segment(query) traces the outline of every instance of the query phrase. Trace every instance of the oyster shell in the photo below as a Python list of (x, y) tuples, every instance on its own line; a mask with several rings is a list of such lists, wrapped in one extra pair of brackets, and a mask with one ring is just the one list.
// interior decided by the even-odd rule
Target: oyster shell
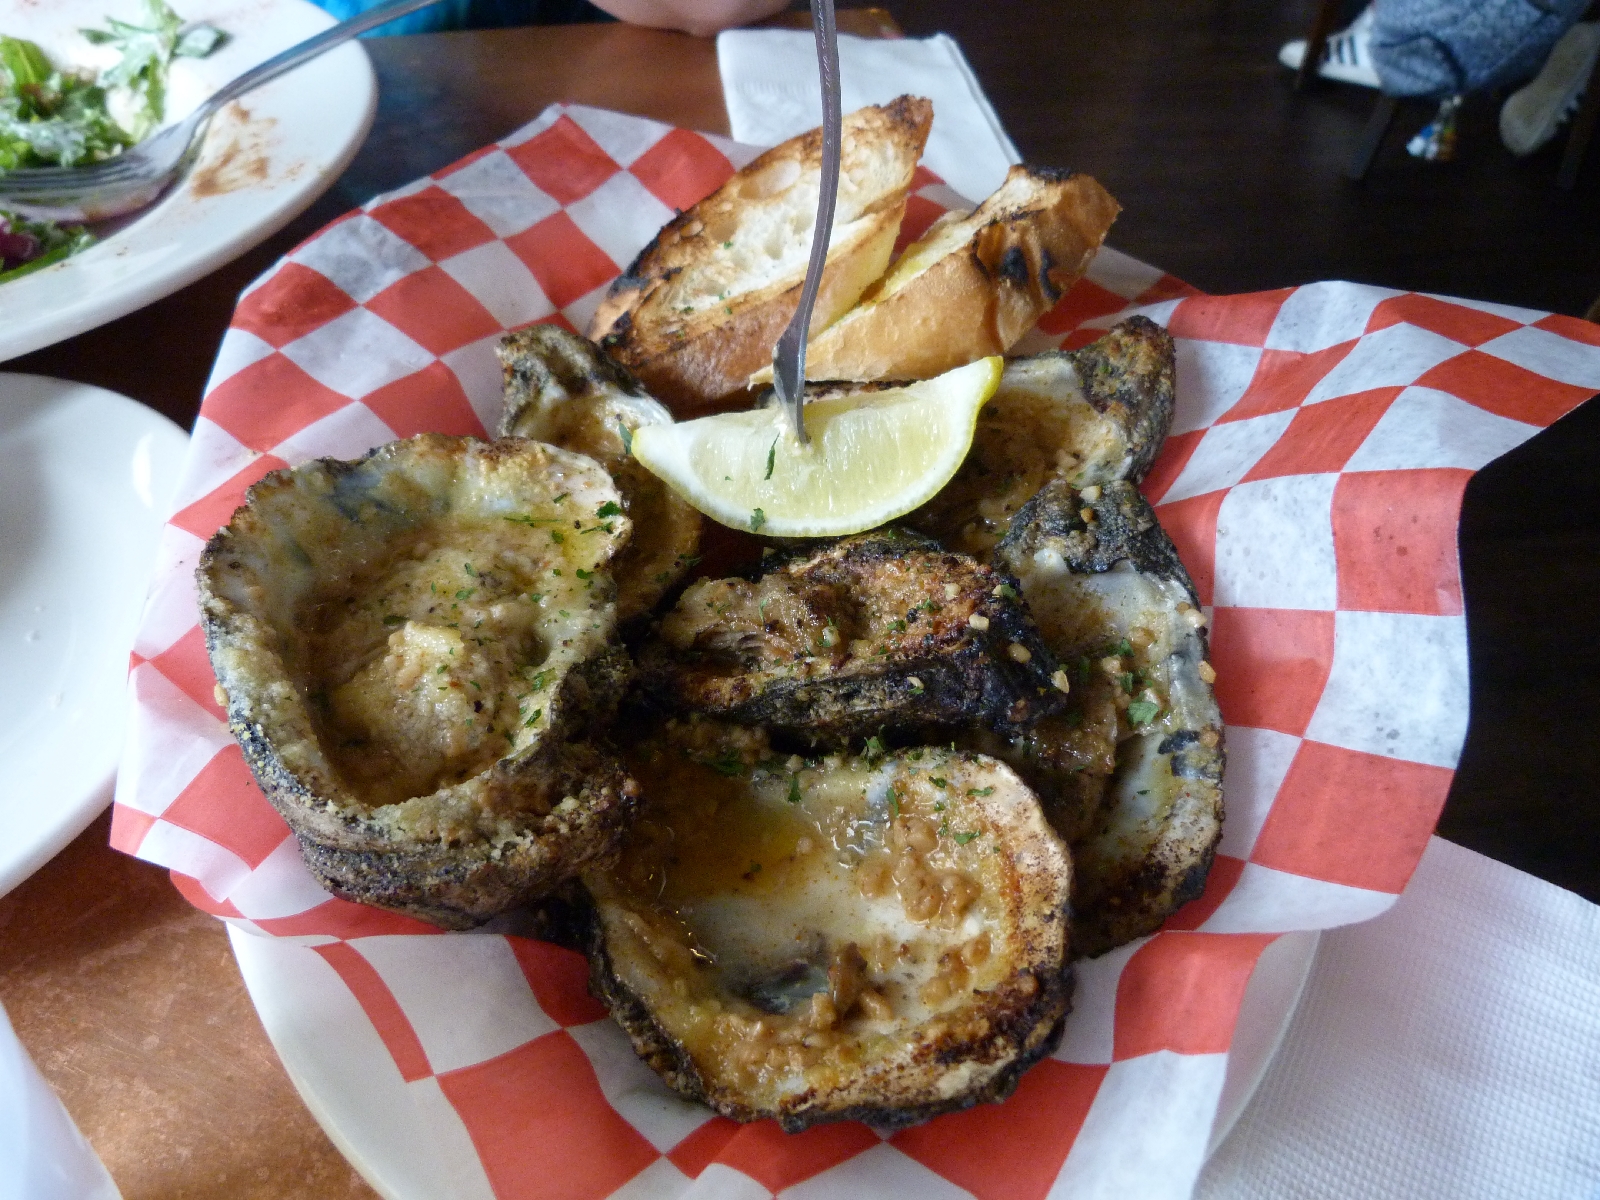
[(874, 758), (772, 759), (762, 731), (698, 721), (674, 724), (628, 753), (647, 799), (615, 869), (584, 877), (595, 906), (591, 980), (642, 1056), (674, 1089), (740, 1121), (774, 1117), (789, 1131), (847, 1117), (893, 1128), (1010, 1094), (1023, 1070), (1053, 1049), (1070, 1004), (1070, 978), (1065, 963), (1070, 860), (1029, 792), (1006, 765), (975, 755), (923, 748)]
[(660, 624), (660, 636), (640, 651), (641, 687), (667, 710), (691, 712), (784, 732), (812, 744), (836, 746), (882, 729), (909, 730), (978, 721), (1004, 728), (1023, 728), (1060, 703), (1061, 695), (1049, 682), (1057, 667), (1007, 575), (918, 536), (889, 528), (817, 546), (814, 542), (766, 555), (756, 578), (704, 579), (689, 587)]
[(517, 438), (493, 443), (423, 434), (378, 448), (357, 462), (318, 460), (266, 476), (203, 552), (197, 573), (203, 629), (232, 730), (256, 779), (297, 835), (312, 873), (335, 893), (454, 927), (467, 927), (551, 888), (614, 850), (637, 789), (610, 753), (574, 739), (613, 710), (628, 675), (627, 656), (614, 644), (615, 604), (607, 568), (630, 529), (605, 470), (583, 456)]
[(1174, 345), (1169, 333), (1148, 319), (1137, 315), (1117, 324), (1100, 340), (1072, 352), (1055, 351), (1009, 360), (998, 389), (981, 411), (971, 450), (958, 474), (931, 500), (906, 521), (952, 548), (985, 559), (1004, 536), (1014, 515), (1050, 479), (1059, 478), (1077, 488), (1124, 478), (1137, 483), (1149, 468), (1171, 425), (1174, 401)]
[(650, 609), (693, 565), (702, 523), (701, 515), (630, 455), (631, 434), (643, 425), (672, 423), (669, 410), (650, 397), (630, 374), (586, 339), (554, 326), (536, 325), (505, 335), (497, 349), (505, 375), (505, 403), (498, 435), (528, 437), (590, 456), (610, 472), (634, 531), (610, 567), (617, 586), (618, 620), (624, 622)]
[(1017, 514), (995, 557), (1014, 573), (1043, 635), (1073, 683), (1066, 713), (1039, 724), (1004, 748), (981, 736), (973, 744), (1003, 753), (1038, 791), (1055, 828), (1071, 842), (1075, 867), (1073, 938), (1075, 952), (1093, 956), (1154, 930), (1178, 907), (1201, 893), (1222, 828), (1222, 718), (1212, 691), (1203, 616), (1192, 583), (1149, 505), (1129, 481), (1117, 481), (1078, 490), (1059, 478), (1050, 482)]

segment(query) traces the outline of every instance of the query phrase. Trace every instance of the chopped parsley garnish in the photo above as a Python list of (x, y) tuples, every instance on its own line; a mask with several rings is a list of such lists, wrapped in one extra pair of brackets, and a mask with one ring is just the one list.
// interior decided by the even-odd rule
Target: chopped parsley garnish
[(581, 580), (590, 580), (594, 577), (595, 572), (586, 570), (578, 567), (575, 571), (575, 576)]
[(964, 846), (980, 836), (979, 831), (968, 831), (964, 832), (957, 832), (952, 835), (954, 841), (959, 845)]
[(476, 589), (470, 588), (460, 588), (455, 594), (455, 598), (459, 601), (463, 601), (469, 599), (474, 593)]
[(405, 623), (405, 618), (397, 614), (387, 614), (382, 619), (382, 624), (388, 627), (397, 626)]
[(1160, 711), (1160, 706), (1157, 702), (1145, 700), (1137, 700), (1130, 703), (1127, 710), (1130, 723), (1136, 726), (1141, 726), (1149, 723), (1154, 720)]
[(633, 436), (632, 430), (626, 425), (619, 421), (617, 426), (619, 435), (623, 445), (624, 453), (631, 456), (632, 452)]
[(936, 776), (930, 776), (929, 781), (935, 787), (942, 789), (948, 787), (948, 780), (942, 777)]
[(550, 530), (551, 541), (556, 544), (563, 544), (565, 539), (564, 534), (559, 530)]
[(988, 787), (968, 789), (966, 795), (970, 797), (986, 797), (992, 795), (995, 789), (992, 785)]
[(775, 436), (770, 446), (766, 461), (764, 480), (770, 480), (774, 471), (776, 446), (779, 440), (778, 436)]
[(623, 511), (621, 506), (617, 502), (611, 501), (605, 501), (597, 510), (595, 515), (599, 518), (604, 518), (621, 515)]
[(736, 777), (744, 774), (744, 765), (742, 760), (737, 754), (731, 751), (724, 751), (716, 757), (705, 762), (709, 766), (719, 774), (728, 777)]
[(750, 521), (750, 531), (757, 532), (766, 524), (766, 516), (762, 508), (758, 507), (752, 510)]
[(542, 715), (542, 708), (534, 710), (524, 722), (524, 727), (531, 727), (539, 720)]
[(799, 782), (798, 775), (790, 775), (787, 797), (788, 802), (792, 804), (799, 804), (803, 798)]
[(473, 566), (470, 562), (463, 563), (463, 568), (466, 574), (470, 577), (477, 577), (477, 574)]

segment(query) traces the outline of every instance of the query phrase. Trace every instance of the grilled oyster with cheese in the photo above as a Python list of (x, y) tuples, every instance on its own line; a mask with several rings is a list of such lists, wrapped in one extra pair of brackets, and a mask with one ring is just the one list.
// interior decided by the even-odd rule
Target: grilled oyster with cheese
[(995, 557), (1015, 575), (1046, 639), (1072, 684), (1066, 710), (1000, 747), (986, 734), (971, 743), (1003, 754), (1040, 794), (1048, 817), (1072, 847), (1075, 866), (1073, 938), (1075, 952), (1093, 956), (1156, 929), (1169, 914), (1202, 892), (1222, 826), (1222, 721), (1212, 690), (1202, 612), (1191, 581), (1147, 502), (1127, 480), (1075, 489), (1056, 478), (1017, 514)]
[(1171, 425), (1174, 401), (1174, 343), (1169, 333), (1148, 319), (1137, 315), (1119, 323), (1100, 340), (1073, 352), (1054, 351), (1008, 361), (998, 389), (981, 411), (971, 450), (957, 475), (930, 501), (906, 520), (953, 549), (985, 558), (1004, 536), (1015, 513), (1051, 479), (1059, 478), (1078, 488), (1125, 478), (1136, 483), (1145, 475)]
[(1059, 704), (1061, 693), (1051, 682), (1057, 666), (1006, 575), (917, 535), (886, 529), (825, 544), (768, 553), (756, 577), (702, 580), (688, 588), (660, 623), (659, 636), (640, 652), (641, 687), (662, 707), (781, 731), (810, 743), (836, 747), (882, 728), (905, 730), (977, 721), (1008, 729), (1024, 728)]
[(627, 677), (627, 656), (614, 644), (615, 602), (608, 567), (630, 530), (606, 471), (586, 457), (518, 438), (493, 443), (425, 434), (378, 448), (357, 462), (318, 460), (271, 474), (249, 490), (246, 505), (207, 544), (197, 572), (203, 629), (233, 731), (259, 784), (296, 833), (313, 874), (336, 894), (417, 915), (446, 927), (467, 927), (547, 890), (614, 851), (637, 791), (612, 753), (577, 738), (613, 708)]
[(643, 1058), (678, 1091), (740, 1121), (774, 1117), (790, 1132), (846, 1117), (893, 1128), (1010, 1094), (1023, 1070), (1053, 1049), (1070, 1004), (1066, 938), (1070, 861), (1032, 796), (1009, 768), (989, 758), (941, 749), (915, 749), (884, 757), (773, 758), (762, 731), (689, 720), (675, 723), (627, 752), (647, 800), (615, 869), (584, 877), (594, 905), (592, 982)]
[(671, 413), (647, 394), (634, 378), (590, 341), (554, 326), (537, 325), (505, 335), (497, 349), (505, 376), (505, 403), (498, 435), (527, 437), (590, 456), (607, 469), (619, 490), (621, 504), (632, 525), (632, 535), (609, 567), (616, 582), (618, 619), (624, 622), (649, 610), (683, 576), (695, 559), (702, 516), (631, 455), (632, 433), (645, 424), (672, 424)]

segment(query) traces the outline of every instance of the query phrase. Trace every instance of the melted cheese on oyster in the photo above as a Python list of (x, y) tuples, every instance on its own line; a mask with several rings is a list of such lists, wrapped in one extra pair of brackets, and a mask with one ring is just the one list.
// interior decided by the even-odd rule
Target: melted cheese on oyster
[[(1066, 857), (1014, 776), (994, 761), (932, 748), (872, 757), (787, 758), (769, 754), (762, 731), (695, 722), (675, 725), (635, 749), (628, 762), (647, 800), (613, 875), (596, 886), (613, 968), (631, 993), (644, 997), (658, 1026), (687, 1053), (711, 1089), (760, 1111), (775, 1110), (786, 1098), (839, 1087), (868, 1065), (926, 1041), (983, 1039), (988, 1028), (984, 995), (1014, 987), (1032, 994), (1036, 977), (1018, 965), (1049, 958), (1020, 922), (1017, 875), (1055, 857), (1058, 910), (1065, 911)], [(936, 1087), (953, 1094), (1010, 1059), (945, 1073)], [(1002, 826), (995, 805), (1034, 809), (1032, 836)]]
[[(549, 722), (546, 689), (576, 645), (586, 652), (601, 624), (593, 608), (597, 580), (584, 528), (599, 528), (592, 512), (577, 518), (531, 528), (508, 520), (420, 531), (370, 577), (360, 577), (314, 608), (300, 655), (315, 683), (311, 694), (320, 700), (329, 757), (358, 796), (372, 806), (394, 803), (466, 780), (536, 739)], [(551, 531), (561, 533), (562, 543), (549, 541)]]
[[(235, 551), (242, 569), (269, 581), (274, 595), (240, 595), (250, 607), (273, 613), (287, 671), (304, 699), (314, 738), (305, 752), (324, 759), (353, 801), (393, 821), (410, 833), (448, 840), (465, 832), (450, 791), (535, 743), (552, 722), (550, 698), (570, 670), (608, 645), (614, 625), (614, 586), (605, 568), (630, 530), (609, 480), (590, 460), (531, 443), (500, 443), (505, 449), (469, 470), (450, 457), (448, 439), (421, 440), (408, 448), (397, 469), (359, 464), (345, 473), (304, 474), (297, 493), (284, 484), (260, 519), (271, 534)], [(286, 758), (300, 755), (297, 741), (279, 747)], [(231, 574), (219, 577), (218, 588), (238, 588)]]

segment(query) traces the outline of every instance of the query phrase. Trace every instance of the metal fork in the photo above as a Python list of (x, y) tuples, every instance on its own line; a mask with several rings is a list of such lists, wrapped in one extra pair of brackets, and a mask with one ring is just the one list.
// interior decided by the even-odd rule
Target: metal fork
[(209, 119), (227, 103), (340, 44), (375, 27), (431, 5), (440, 0), (390, 0), (306, 39), (253, 68), (219, 89), (186, 118), (111, 158), (84, 167), (19, 169), (0, 173), (0, 204), (31, 218), (61, 221), (97, 221), (139, 210), (154, 202), (192, 163), (198, 154)]
[(818, 206), (809, 261), (798, 308), (775, 346), (773, 358), (775, 389), (780, 402), (789, 409), (799, 443), (806, 444), (809, 440), (803, 422), (806, 350), (810, 323), (826, 259), (836, 207), (842, 148), (842, 109), (834, 0), (810, 0), (821, 79), (823, 118), (822, 165)]

